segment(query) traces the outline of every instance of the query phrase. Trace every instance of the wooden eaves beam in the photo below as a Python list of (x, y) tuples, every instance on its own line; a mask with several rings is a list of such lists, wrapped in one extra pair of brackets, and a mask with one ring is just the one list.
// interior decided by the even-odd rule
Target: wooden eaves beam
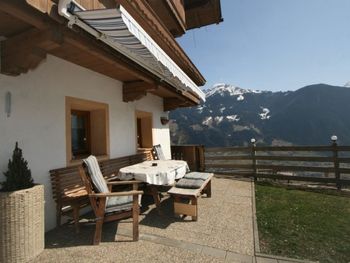
[[(123, 85), (123, 101), (128, 102), (138, 100), (146, 96), (148, 92), (156, 92), (161, 85), (163, 88), (167, 88), (165, 83), (155, 83), (157, 82), (149, 83), (140, 80), (139, 81), (125, 82)], [(200, 104), (200, 100), (197, 96), (192, 93), (188, 91), (181, 91), (175, 92), (173, 87), (171, 87), (174, 97), (164, 99), (164, 108), (166, 111), (174, 109), (180, 107), (185, 107), (192, 106)]]
[(102, 60), (106, 63), (113, 65), (118, 68), (128, 71), (132, 76), (145, 82), (150, 83), (154, 82), (153, 77), (147, 72), (139, 65), (131, 61), (121, 54), (114, 51), (115, 50), (100, 41), (95, 39), (79, 28), (75, 27), (75, 32), (66, 28), (64, 30), (64, 42), (68, 44), (76, 47), (90, 55), (98, 58)]
[(142, 81), (134, 81), (132, 82), (125, 82), (123, 85), (123, 100), (124, 102), (128, 102), (138, 100), (146, 96), (148, 92), (152, 91), (156, 91), (159, 87), (157, 83), (149, 83)]
[(193, 105), (190, 101), (183, 99), (173, 97), (171, 98), (165, 98), (163, 104), (164, 111), (169, 111), (174, 110), (178, 108), (183, 107), (195, 106), (197, 104), (193, 103)]
[(0, 3), (0, 10), (12, 16), (17, 19), (22, 21), (35, 27), (35, 28), (43, 30), (48, 28), (48, 24), (45, 20), (44, 15), (30, 7), (30, 6), (22, 2), (24, 2), (25, 1), (13, 0), (1, 0)]
[(28, 70), (36, 68), (46, 57), (47, 53), (51, 50), (59, 47), (63, 43), (63, 38), (59, 31), (53, 30), (46, 30), (42, 31), (37, 29), (31, 29), (1, 42), (1, 73), (14, 76), (28, 72)]

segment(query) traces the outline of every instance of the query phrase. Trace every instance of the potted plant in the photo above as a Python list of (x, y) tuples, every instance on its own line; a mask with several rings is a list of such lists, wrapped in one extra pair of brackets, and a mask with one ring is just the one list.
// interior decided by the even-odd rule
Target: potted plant
[(22, 152), (17, 142), (12, 157), (8, 163), (8, 170), (4, 173), (6, 180), (1, 183), (0, 198), (0, 262), (26, 262), (32, 259), (44, 250), (44, 189), (43, 185), (38, 185), (34, 184), (27, 162), (23, 157)]

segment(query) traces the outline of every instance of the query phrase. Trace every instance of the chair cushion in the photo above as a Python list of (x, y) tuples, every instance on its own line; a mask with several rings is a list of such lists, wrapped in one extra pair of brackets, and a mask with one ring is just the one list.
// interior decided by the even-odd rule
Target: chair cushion
[(86, 165), (88, 169), (89, 174), (94, 185), (96, 189), (99, 193), (109, 193), (109, 190), (105, 180), (100, 169), (98, 162), (95, 156), (90, 155), (88, 158), (84, 159), (83, 160), (83, 161)]
[(184, 177), (184, 178), (189, 179), (195, 179), (193, 180), (197, 179), (202, 180), (204, 181), (208, 179), (211, 175), (210, 173), (194, 172), (193, 172), (186, 174)]
[(176, 183), (176, 187), (179, 188), (193, 189), (197, 189), (201, 187), (204, 181), (202, 180), (194, 179), (190, 179), (182, 178)]
[[(101, 171), (96, 157), (91, 155), (87, 158), (83, 160), (86, 165), (88, 169), (89, 174), (94, 185), (98, 192), (103, 193), (108, 193), (110, 192)], [(117, 196), (113, 197), (106, 197), (106, 206), (105, 213), (114, 212), (125, 210), (131, 210), (133, 200), (133, 196)], [(139, 205), (141, 205), (141, 195), (139, 195)]]
[(105, 213), (114, 212), (125, 210), (131, 210), (132, 206), (133, 198), (132, 196), (119, 196), (117, 197), (109, 197), (107, 200), (106, 208)]

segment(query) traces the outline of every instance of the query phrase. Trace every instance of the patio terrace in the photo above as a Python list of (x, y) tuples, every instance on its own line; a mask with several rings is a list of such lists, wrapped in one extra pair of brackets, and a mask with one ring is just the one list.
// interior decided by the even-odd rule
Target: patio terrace
[(212, 184), (212, 198), (199, 198), (199, 217), (197, 222), (173, 218), (172, 201), (163, 191), (162, 206), (162, 215), (159, 215), (151, 199), (146, 196), (143, 200), (143, 207), (140, 219), (140, 242), (131, 242), (132, 225), (130, 220), (126, 220), (104, 224), (102, 240), (100, 246), (91, 246), (94, 229), (94, 224), (84, 224), (81, 228), (81, 234), (75, 234), (73, 225), (65, 225), (47, 233), (46, 238), (46, 250), (32, 262), (143, 262), (183, 262), (187, 261), (200, 262), (252, 262), (254, 254), (253, 213), (252, 202), (252, 181), (243, 181), (221, 178), (214, 178)]
[(76, 234), (73, 225), (66, 224), (46, 234), (46, 247), (43, 253), (32, 261), (41, 263), (48, 262), (259, 262), (291, 262), (293, 261), (280, 260), (261, 257), (255, 257), (254, 238), (254, 211), (253, 196), (254, 184), (249, 180), (237, 180), (220, 177), (215, 177), (212, 181), (212, 198), (203, 197), (199, 199), (199, 216), (197, 222), (173, 218), (173, 212), (172, 199), (163, 191), (162, 206), (162, 214), (160, 215), (152, 202), (152, 198), (144, 195), (142, 212), (140, 218), (140, 240), (132, 243), (132, 228), (131, 219), (108, 223), (104, 224), (102, 240), (99, 246), (91, 246), (94, 229), (94, 224), (87, 223), (82, 226), (80, 234)]

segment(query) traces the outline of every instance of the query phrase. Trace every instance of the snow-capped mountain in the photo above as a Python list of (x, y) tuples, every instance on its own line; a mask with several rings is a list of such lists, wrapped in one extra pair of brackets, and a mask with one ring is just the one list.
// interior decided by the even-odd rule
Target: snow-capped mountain
[(240, 100), (244, 100), (244, 94), (249, 93), (261, 93), (261, 91), (248, 89), (245, 89), (228, 84), (227, 84), (219, 83), (221, 84), (216, 84), (211, 88), (207, 90), (206, 91), (206, 98), (210, 97), (214, 95), (227, 96), (227, 95), (232, 96), (237, 96), (237, 100), (240, 101)]
[(346, 87), (350, 87), (350, 81), (348, 82), (343, 86)]
[(350, 120), (349, 116), (350, 108), (350, 89), (322, 84), (307, 86), (296, 91), (280, 92), (260, 91), (242, 88), (227, 84), (217, 84), (206, 91), (206, 102), (200, 106), (181, 109), (171, 112), (170, 116), (172, 120), (171, 131), (173, 144), (195, 143), (204, 144), (208, 146), (226, 146), (247, 144), (253, 137), (259, 141), (268, 144), (279, 142), (285, 142), (297, 144), (329, 144), (330, 135), (336, 134), (343, 144), (350, 143)]

